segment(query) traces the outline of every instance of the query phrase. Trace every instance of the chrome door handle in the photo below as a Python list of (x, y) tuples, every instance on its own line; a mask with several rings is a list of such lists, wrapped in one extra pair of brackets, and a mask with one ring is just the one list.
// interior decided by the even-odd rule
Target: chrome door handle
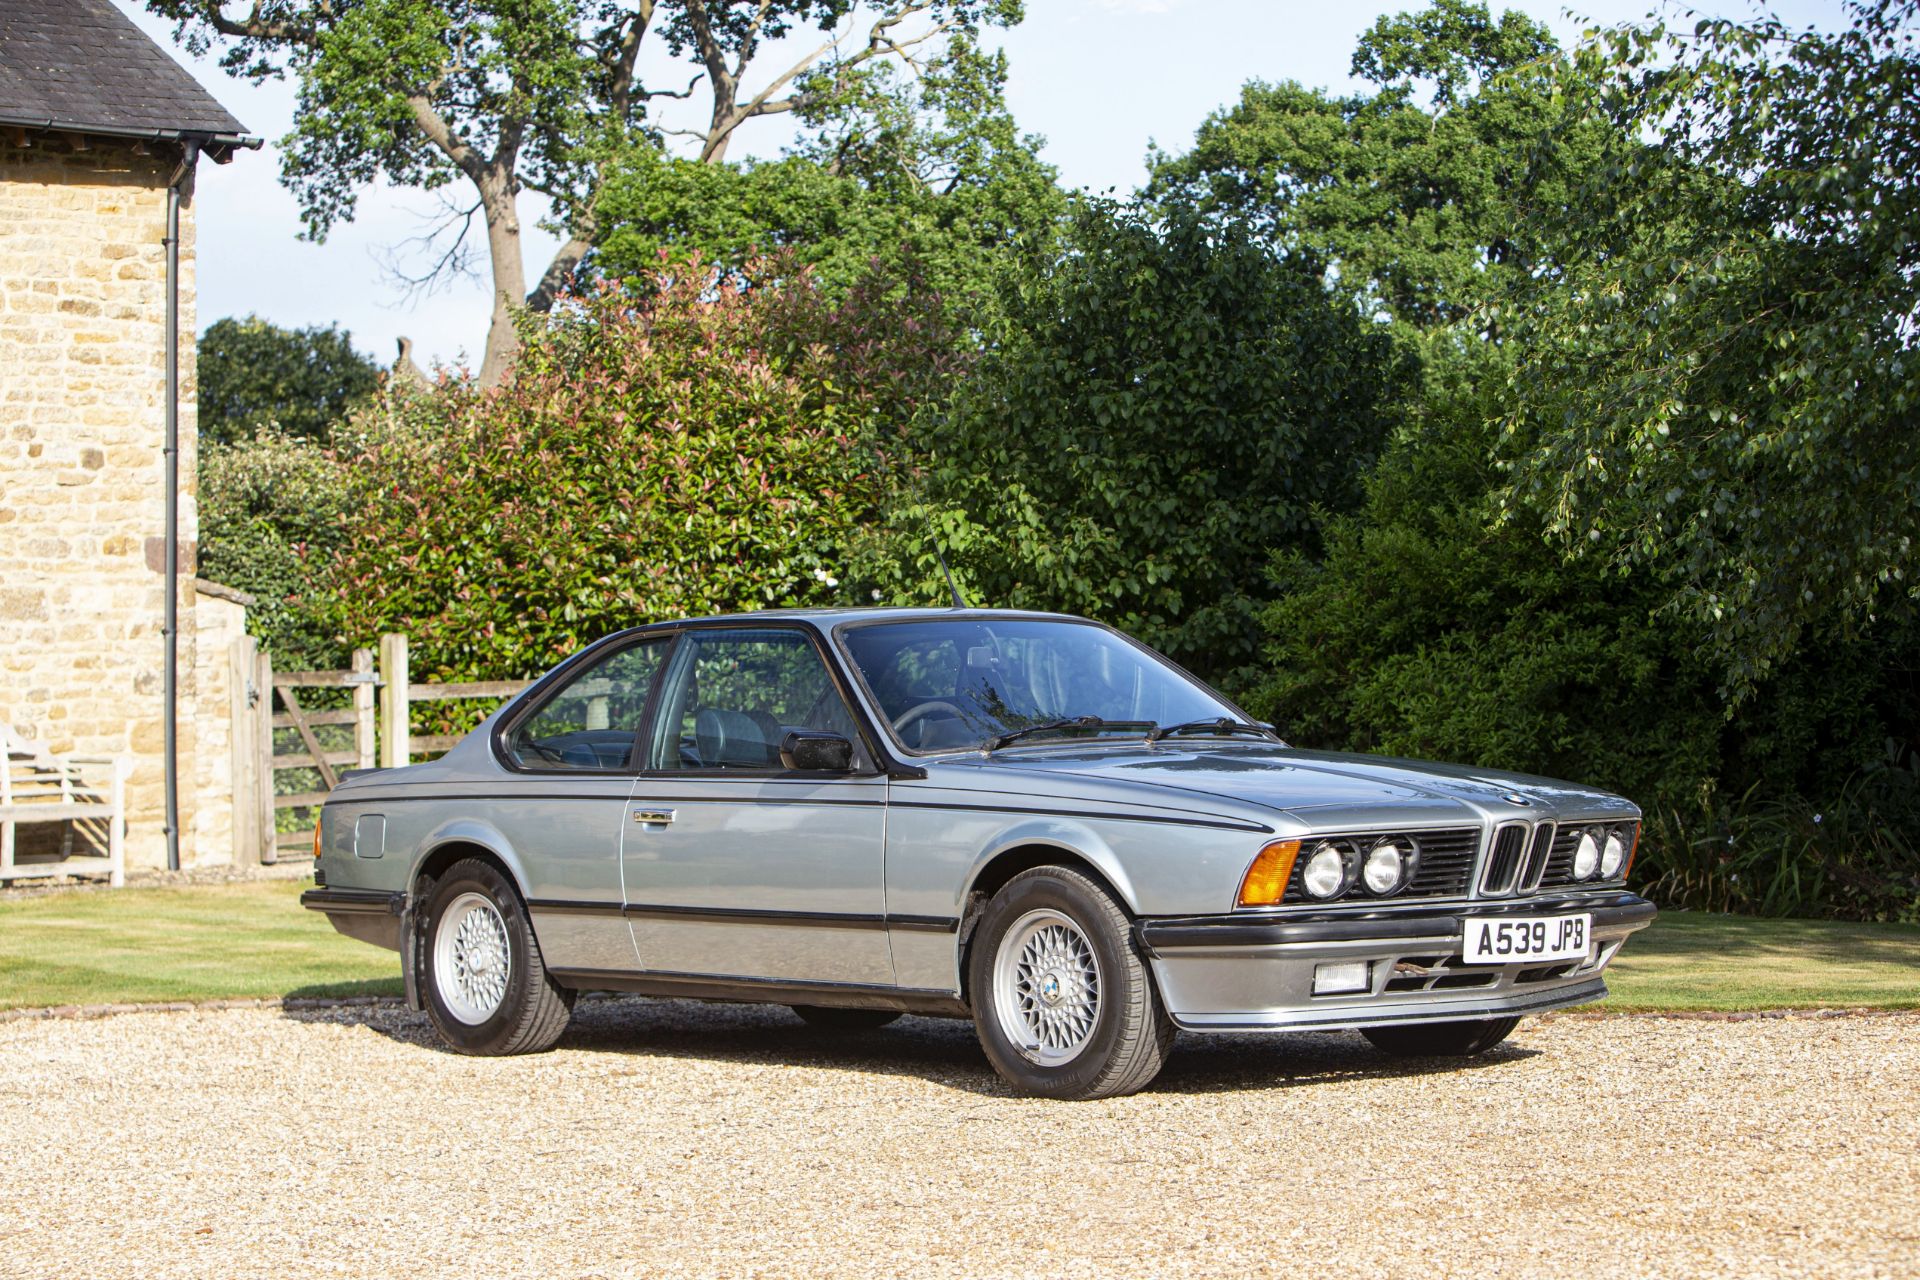
[(675, 818), (675, 810), (668, 808), (633, 809), (632, 816), (634, 822), (645, 824), (671, 824)]

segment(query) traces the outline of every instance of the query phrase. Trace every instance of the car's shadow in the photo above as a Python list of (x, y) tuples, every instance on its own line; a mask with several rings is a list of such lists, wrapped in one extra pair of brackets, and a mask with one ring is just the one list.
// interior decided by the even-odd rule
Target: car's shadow
[[(953, 1089), (988, 1096), (1016, 1096), (991, 1068), (968, 1020), (907, 1017), (880, 1029), (864, 1031), (823, 1030), (800, 1022), (789, 1010), (775, 1006), (715, 1004), (624, 996), (581, 1000), (559, 1050), (636, 1057), (801, 1067), (876, 1075), (912, 1076)], [(1472, 1059), (1403, 1059), (1386, 1056), (1351, 1031), (1220, 1035), (1183, 1034), (1149, 1093), (1190, 1093), (1283, 1089), (1357, 1081), (1430, 1076), (1437, 1072), (1492, 1070), (1537, 1055), (1540, 1051), (1508, 1043)], [(287, 1008), (283, 1015), (297, 1021), (359, 1025), (395, 1041), (429, 1051), (452, 1054), (423, 1015), (385, 1004)]]

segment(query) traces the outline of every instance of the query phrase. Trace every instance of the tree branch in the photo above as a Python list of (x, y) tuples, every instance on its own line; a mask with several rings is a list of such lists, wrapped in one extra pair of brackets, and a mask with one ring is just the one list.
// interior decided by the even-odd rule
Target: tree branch
[[(228, 18), (221, 0), (209, 0), (200, 11), (200, 16), (219, 33), (232, 38), (292, 42), (310, 45), (315, 42), (316, 34), (314, 27), (284, 22), (268, 22), (262, 19), (262, 0), (255, 0), (245, 19)], [(318, 17), (324, 22), (335, 16), (332, 3), (324, 2), (316, 7)]]
[[(772, 101), (772, 97), (841, 43), (841, 37), (835, 37), (798, 60), (744, 105), (730, 103), (723, 119), (716, 103), (715, 127), (707, 134), (701, 157), (702, 162), (716, 162), (723, 157), (730, 134), (748, 119), (794, 110), (804, 102), (803, 94)], [(910, 17), (931, 8), (931, 0), (918, 0), (896, 12), (879, 18), (869, 30), (867, 46), (840, 65), (840, 71), (847, 71), (889, 51), (897, 53), (907, 62), (913, 62), (907, 50), (934, 38), (951, 27), (951, 21), (943, 21), (916, 38), (902, 44), (886, 34)], [(701, 0), (688, 0), (690, 12)]]
[[(622, 38), (614, 59), (609, 87), (609, 101), (619, 119), (624, 123), (631, 110), (634, 81), (634, 70), (638, 55), (655, 9), (655, 0), (640, 0), (638, 9), (632, 19), (627, 32)], [(641, 98), (649, 98), (655, 95), (642, 91)]]
[(683, 0), (698, 52), (718, 95), (725, 84), (729, 98), (734, 80), (724, 58), (724, 53), (714, 35), (704, 0)]
[(445, 154), (463, 174), (478, 182), (485, 166), (482, 160), (469, 144), (457, 137), (448, 123), (431, 104), (432, 85), (423, 90), (405, 92), (405, 99), (413, 112), (416, 123), (428, 140)]
[(755, 45), (758, 35), (771, 9), (773, 0), (762, 0), (740, 45), (733, 70), (733, 74), (736, 81), (743, 75)]
[(550, 309), (567, 280), (592, 247), (592, 238), (598, 224), (589, 211), (576, 223), (568, 240), (557, 252), (533, 290), (527, 295), (526, 305), (531, 311), (546, 311)]
[(463, 208), (443, 203), (446, 215), (439, 224), (419, 235), (408, 237), (399, 248), (414, 246), (431, 249), (449, 229), (457, 225), (453, 240), (426, 271), (415, 275), (400, 268), (400, 250), (385, 252), (384, 267), (387, 273), (403, 287), (404, 295), (410, 299), (434, 293), (437, 282), (448, 276), (462, 276), (470, 273), (472, 257), (466, 245), (475, 217), (483, 212), (483, 202), (477, 199), (472, 205)]
[(649, 100), (656, 98), (683, 99), (690, 98), (703, 76), (696, 74), (690, 81), (688, 86), (684, 91), (644, 90), (639, 93), (639, 97)]

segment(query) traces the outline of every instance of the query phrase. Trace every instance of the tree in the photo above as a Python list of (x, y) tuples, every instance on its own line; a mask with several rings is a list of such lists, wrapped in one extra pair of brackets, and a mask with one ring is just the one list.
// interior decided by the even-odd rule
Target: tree
[[(1248, 83), (1237, 105), (1208, 117), (1185, 155), (1153, 154), (1147, 195), (1245, 219), (1288, 251), (1312, 254), (1327, 263), (1340, 286), (1408, 330), (1434, 330), (1474, 317), (1508, 274), (1527, 271), (1526, 228), (1513, 218), (1509, 189), (1526, 175), (1532, 150), (1562, 112), (1547, 57), (1557, 46), (1545, 27), (1514, 11), (1494, 19), (1484, 4), (1439, 0), (1419, 13), (1383, 17), (1363, 36), (1352, 59), (1352, 73), (1376, 86), (1373, 92), (1337, 97), (1293, 83)], [(1582, 132), (1567, 131), (1566, 146), (1591, 145)]]
[(284, 329), (253, 315), (215, 321), (202, 333), (197, 346), (198, 430), (201, 441), (227, 445), (269, 429), (290, 437), (319, 440), (379, 383), (380, 366), (353, 348), (350, 334), (334, 326)]
[[(147, 0), (152, 11), (176, 20), (178, 36), (196, 53), (223, 42), (228, 72), (257, 81), (292, 73), (301, 86), (295, 128), (284, 142), (283, 178), (300, 200), (308, 234), (319, 240), (336, 222), (352, 218), (359, 189), (378, 179), (431, 191), (463, 183), (464, 197), (452, 203), (452, 240), (433, 272), (466, 262), (465, 236), (477, 217), (485, 230), (493, 313), (480, 378), (489, 385), (500, 380), (517, 347), (514, 309), (545, 310), (591, 249), (600, 227), (599, 196), (610, 163), (663, 140), (648, 111), (655, 99), (688, 97), (703, 81), (712, 101), (708, 124), (695, 132), (702, 163), (723, 162), (738, 130), (750, 120), (793, 111), (820, 118), (867, 91), (868, 69), (888, 59), (915, 62), (951, 30), (1019, 20), (1019, 0), (883, 0), (869, 11), (854, 0), (313, 0)], [(564, 243), (529, 290), (516, 199), (524, 189), (547, 199)], [(766, 42), (810, 25), (828, 37), (754, 90), (748, 74)], [(638, 75), (639, 58), (651, 40), (695, 69), (685, 85), (650, 87)]]
[(1703, 622), (1730, 693), (1744, 695), (1795, 651), (1805, 628), (1836, 622), (1855, 627), (1914, 600), (1920, 496), (1916, 326), (1920, 316), (1920, 61), (1912, 0), (1849, 4), (1847, 30), (1793, 32), (1777, 21), (1701, 22), (1688, 33), (1629, 28), (1601, 35), (1565, 61), (1564, 94), (1613, 141), (1600, 166), (1543, 147), (1540, 167), (1567, 175), (1565, 201), (1532, 200), (1522, 210), (1551, 248), (1535, 272), (1515, 285), (1502, 319), (1517, 349), (1503, 452), (1514, 469), (1508, 504), (1538, 514), (1569, 549), (1664, 576), (1672, 605)]
[[(1258, 651), (1257, 609), (1270, 595), (1260, 570), (1272, 548), (1312, 545), (1324, 510), (1349, 506), (1406, 387), (1410, 370), (1382, 331), (1324, 288), (1318, 263), (1275, 256), (1243, 226), (1187, 211), (1160, 214), (1090, 200), (1078, 208), (1060, 250), (1007, 265), (986, 349), (943, 418), (927, 423), (922, 483), (889, 521), (901, 541), (924, 550), (929, 538), (952, 553), (977, 602), (1057, 609), (1097, 616), (1142, 637), (1204, 674), (1235, 682)], [(931, 557), (922, 552), (869, 560), (865, 575), (883, 595), (925, 603)]]
[(1920, 632), (1911, 619), (1885, 619), (1860, 637), (1820, 633), (1767, 677), (1729, 719), (1703, 625), (1659, 610), (1662, 585), (1644, 570), (1623, 575), (1595, 557), (1565, 558), (1528, 511), (1493, 520), (1506, 475), (1491, 458), (1506, 390), (1501, 367), (1473, 369), (1460, 364), (1426, 390), (1419, 422), (1400, 432), (1366, 482), (1365, 506), (1326, 525), (1323, 558), (1284, 552), (1273, 563), (1278, 598), (1263, 613), (1268, 674), (1243, 701), (1302, 746), (1451, 760), (1580, 780), (1628, 794), (1648, 813), (1635, 882), (1658, 902), (1691, 908), (1900, 920), (1920, 917)]
[(859, 92), (816, 120), (787, 156), (764, 162), (709, 164), (643, 149), (609, 170), (600, 202), (604, 231), (592, 262), (597, 273), (632, 278), (654, 271), (660, 259), (697, 253), (708, 262), (737, 263), (765, 251), (788, 250), (830, 288), (841, 289), (870, 273), (875, 258), (901, 266), (910, 258), (915, 272), (955, 305), (990, 293), (995, 260), (1020, 236), (1040, 233), (1058, 222), (1066, 207), (1053, 170), (1038, 159), (1039, 139), (1020, 133), (1004, 104), (1005, 54), (986, 52), (963, 33), (926, 61), (919, 76), (905, 76), (891, 63), (870, 67)]
[(933, 336), (880, 351), (864, 338), (879, 326), (829, 301), (799, 268), (755, 263), (744, 277), (695, 265), (659, 273), (635, 291), (607, 286), (569, 297), (547, 317), (522, 316), (523, 353), (503, 382), (488, 390), (458, 379), (427, 389), (396, 387), (367, 415), (350, 474), (344, 545), (309, 567), (329, 585), (323, 615), (342, 642), (365, 643), (385, 629), (412, 635), (419, 670), (452, 680), (537, 674), (590, 640), (644, 620), (836, 601), (841, 552), (877, 506), (881, 477), (875, 449), (884, 412), (909, 411), (914, 389), (935, 384), (906, 366), (918, 351), (937, 362), (943, 344), (910, 304), (871, 294), (896, 325)]
[(1501, 364), (1464, 371), (1427, 390), (1417, 428), (1401, 432), (1366, 481), (1365, 506), (1328, 523), (1323, 558), (1284, 552), (1272, 564), (1278, 599), (1263, 612), (1268, 673), (1248, 702), (1292, 740), (1321, 749), (1369, 751), (1569, 777), (1619, 790), (1648, 807), (1696, 802), (1721, 776), (1723, 718), (1708, 665), (1692, 656), (1696, 634), (1651, 616), (1658, 591), (1644, 576), (1623, 577), (1592, 561), (1569, 564), (1533, 523), (1511, 522), (1490, 532), (1501, 474), (1490, 460), (1503, 389)]

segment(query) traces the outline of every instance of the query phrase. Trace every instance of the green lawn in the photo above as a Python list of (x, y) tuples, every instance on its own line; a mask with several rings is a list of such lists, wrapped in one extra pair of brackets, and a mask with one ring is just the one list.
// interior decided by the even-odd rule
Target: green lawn
[(0, 1007), (164, 1001), (229, 997), (326, 996), (400, 993), (398, 954), (337, 935), (322, 915), (302, 909), (296, 900), (308, 882), (274, 881), (180, 888), (146, 888), (0, 898)]
[(1920, 1008), (1920, 927), (1764, 919), (1669, 911), (1630, 939), (1608, 973), (1612, 996), (1603, 1008), (1614, 1010), (1739, 1010), (1826, 1007)]
[[(224, 886), (0, 897), (0, 1007), (137, 1002), (248, 996), (399, 994), (398, 956), (336, 934), (322, 917), (297, 907), (302, 882), (262, 882)], [(1670, 912), (1632, 939), (1611, 972), (1611, 1010), (1741, 1010), (1802, 1007), (1920, 1008), (1920, 927), (1770, 920)]]

